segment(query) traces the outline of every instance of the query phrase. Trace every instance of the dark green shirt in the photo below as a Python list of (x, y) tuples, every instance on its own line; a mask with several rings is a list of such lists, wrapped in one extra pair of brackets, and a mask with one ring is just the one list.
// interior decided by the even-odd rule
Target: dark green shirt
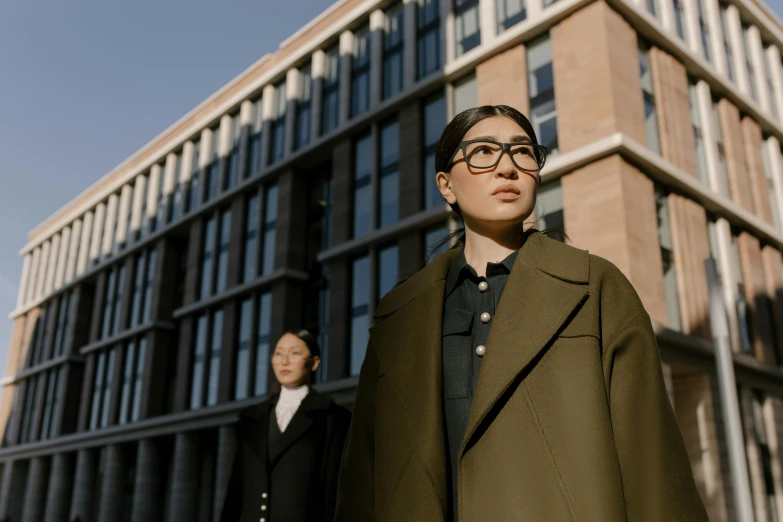
[[(474, 269), (467, 262), (463, 251), (455, 258), (447, 274), (443, 315), (443, 393), (450, 487), (449, 502), (451, 509), (446, 521), (457, 521), (457, 455), (466, 431), (472, 400), (478, 379), (482, 357), (477, 354), (476, 349), (479, 345), (485, 346), (500, 298), (516, 258), (518, 251), (512, 253), (500, 263), (487, 263), (486, 277), (479, 277)], [(485, 324), (480, 317), (484, 313), (489, 313), (489, 319)], [(485, 291), (479, 290), (482, 282), (488, 283)]]

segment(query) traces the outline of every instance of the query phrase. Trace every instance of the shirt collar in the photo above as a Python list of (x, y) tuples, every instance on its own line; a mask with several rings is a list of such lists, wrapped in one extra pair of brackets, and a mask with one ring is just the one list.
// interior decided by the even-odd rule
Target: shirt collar
[(294, 388), (281, 387), (280, 395), (278, 401), (277, 406), (282, 408), (293, 407), (298, 407), (309, 392), (309, 386), (305, 384)]
[[(448, 272), (446, 282), (446, 296), (448, 296), (455, 288), (461, 284), (463, 280), (471, 276), (478, 278), (477, 274), (474, 268), (468, 264), (465, 257), (463, 248), (458, 255), (453, 261)], [(491, 262), (487, 263), (487, 275), (490, 276), (500, 273), (510, 274), (518, 254), (520, 250), (515, 250), (499, 263), (495, 263)]]

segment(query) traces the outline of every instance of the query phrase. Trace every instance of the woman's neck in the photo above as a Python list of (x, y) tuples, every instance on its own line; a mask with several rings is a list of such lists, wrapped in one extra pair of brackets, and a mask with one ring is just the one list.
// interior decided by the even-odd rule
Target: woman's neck
[(485, 276), (488, 262), (499, 263), (513, 252), (521, 247), (524, 240), (521, 226), (517, 225), (500, 232), (493, 230), (489, 235), (488, 231), (465, 222), (465, 245), (464, 252), (467, 263), (472, 266), (479, 276)]

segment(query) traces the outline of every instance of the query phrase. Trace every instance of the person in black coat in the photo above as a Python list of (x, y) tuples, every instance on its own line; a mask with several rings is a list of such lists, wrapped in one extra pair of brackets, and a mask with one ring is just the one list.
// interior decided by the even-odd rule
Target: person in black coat
[(320, 364), (320, 350), (313, 335), (306, 330), (285, 333), (279, 340), (272, 355), (273, 370), (282, 387), (280, 393), (241, 412), (236, 427), (237, 443), (236, 454), (222, 511), (221, 522), (333, 522), (335, 509), (337, 480), (344, 443), (350, 423), (350, 412), (310, 387), (311, 377)]

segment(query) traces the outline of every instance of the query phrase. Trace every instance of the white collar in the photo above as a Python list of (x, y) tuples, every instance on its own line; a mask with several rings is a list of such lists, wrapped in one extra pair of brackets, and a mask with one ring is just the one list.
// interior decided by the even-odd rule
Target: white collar
[(292, 388), (282, 387), (277, 405), (277, 407), (286, 408), (291, 407), (298, 408), (298, 407), (309, 392), (309, 386), (305, 384), (300, 386)]

